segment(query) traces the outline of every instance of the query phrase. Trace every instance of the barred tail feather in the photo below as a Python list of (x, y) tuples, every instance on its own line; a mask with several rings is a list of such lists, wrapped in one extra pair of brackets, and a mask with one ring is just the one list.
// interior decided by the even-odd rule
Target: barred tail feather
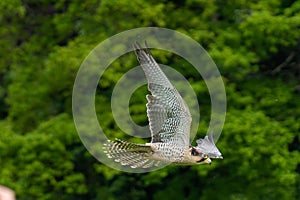
[(156, 161), (151, 159), (151, 155), (153, 154), (153, 151), (151, 147), (147, 145), (137, 144), (123, 141), (119, 139), (117, 139), (114, 141), (108, 140), (106, 144), (104, 144), (104, 148), (103, 146), (104, 152), (108, 157), (112, 159), (116, 162), (118, 162), (122, 165), (126, 166), (130, 166), (132, 168), (148, 168), (159, 165), (160, 161)]

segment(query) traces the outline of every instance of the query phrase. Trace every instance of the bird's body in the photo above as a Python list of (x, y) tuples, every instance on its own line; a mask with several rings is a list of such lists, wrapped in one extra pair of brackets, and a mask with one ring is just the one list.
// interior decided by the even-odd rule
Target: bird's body
[(135, 44), (135, 52), (145, 74), (148, 82), (148, 88), (152, 95), (146, 95), (148, 102), (146, 105), (147, 109), (147, 114), (149, 121), (149, 125), (151, 133), (151, 142), (144, 144), (137, 144), (124, 141), (117, 139), (114, 141), (109, 140), (105, 145), (104, 149), (107, 156), (124, 165), (134, 168), (147, 168), (164, 165), (169, 163), (180, 164), (186, 164), (191, 165), (196, 164), (211, 163), (210, 158), (222, 158), (221, 154), (215, 145), (211, 134), (203, 139), (197, 139), (198, 147), (190, 147), (190, 129), (192, 118), (188, 107), (180, 95), (157, 64), (149, 50), (141, 48), (138, 44)]

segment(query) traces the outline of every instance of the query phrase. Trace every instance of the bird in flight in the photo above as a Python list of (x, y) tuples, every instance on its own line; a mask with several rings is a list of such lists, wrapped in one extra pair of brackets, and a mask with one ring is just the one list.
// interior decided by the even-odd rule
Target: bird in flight
[(146, 104), (147, 110), (147, 114), (151, 135), (151, 143), (140, 144), (123, 141), (119, 139), (109, 140), (103, 145), (104, 153), (110, 158), (124, 166), (129, 166), (132, 168), (146, 168), (157, 167), (171, 163), (176, 164), (190, 165), (199, 164), (211, 164), (211, 158), (223, 158), (215, 144), (211, 133), (201, 139), (196, 140), (198, 146), (194, 147), (190, 145), (190, 130), (192, 119), (188, 106), (156, 62), (153, 57), (145, 42), (145, 48), (142, 48), (137, 42), (133, 46), (138, 60), (145, 74), (148, 84), (148, 90), (152, 93), (145, 96), (149, 102)]

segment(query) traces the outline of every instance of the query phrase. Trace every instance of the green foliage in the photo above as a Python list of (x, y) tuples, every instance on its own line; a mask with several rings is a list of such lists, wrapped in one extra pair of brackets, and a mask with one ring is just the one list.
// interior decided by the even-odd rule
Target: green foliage
[[(188, 199), (300, 199), (300, 81), (300, 62), (299, 58), (300, 50), (300, 5), (299, 1), (254, 1), (188, 0), (184, 1), (130, 0), (119, 1), (111, 0), (95, 1), (55, 1), (47, 0), (39, 1), (1, 0), (0, 5), (0, 134), (0, 183), (15, 190), (17, 199)], [(223, 77), (227, 94), (228, 112), (223, 132), (217, 144), (224, 156), (223, 160), (214, 161), (211, 166), (197, 166), (189, 167), (169, 166), (163, 169), (145, 174), (128, 174), (114, 170), (98, 162), (87, 151), (77, 135), (71, 115), (73, 83), (78, 69), (86, 56), (98, 43), (115, 34), (128, 29), (146, 26), (159, 26), (177, 30), (188, 35), (203, 45), (216, 63)], [(125, 134), (116, 124), (111, 113), (110, 100), (113, 88), (121, 76), (137, 64), (136, 59), (132, 53), (118, 58), (104, 73), (98, 86), (95, 99), (97, 115), (103, 129), (109, 138), (126, 138)], [(154, 57), (160, 62), (172, 66), (189, 80), (198, 97), (201, 114), (201, 121), (197, 137), (203, 137), (210, 120), (210, 99), (205, 83), (195, 73), (190, 64), (169, 52), (153, 50)], [(142, 87), (135, 92), (130, 100), (130, 112), (134, 121), (141, 125), (147, 124), (145, 102), (146, 88)]]
[[(1, 147), (4, 151), (1, 151), (1, 174), (0, 182), (9, 186), (15, 189), (19, 198), (24, 199), (51, 199), (55, 198), (64, 199), (80, 199), (79, 196), (87, 192), (87, 188), (84, 183), (85, 179), (84, 175), (80, 172), (76, 172), (75, 167), (75, 158), (74, 147), (79, 144), (79, 139), (75, 132), (75, 128), (71, 119), (66, 115), (61, 115), (42, 124), (34, 131), (23, 136), (13, 133), (9, 126), (3, 128), (4, 133), (1, 142)], [(11, 140), (11, 134), (13, 137)]]
[[(228, 112), (227, 117), (228, 121), (224, 129), (223, 141), (219, 141), (221, 147), (224, 143), (231, 148), (224, 148), (224, 157), (227, 156), (222, 165), (229, 165), (230, 174), (235, 174), (236, 180), (244, 180), (238, 183), (244, 186), (231, 190), (227, 187), (228, 196), (241, 195), (251, 199), (258, 199), (261, 197), (268, 199), (272, 199), (280, 197), (283, 199), (294, 199), (295, 195), (294, 184), (298, 178), (294, 171), (299, 161), (299, 155), (295, 152), (290, 152), (288, 146), (294, 138), (294, 134), (284, 127), (278, 122), (268, 118), (265, 114), (260, 111), (255, 111), (246, 109), (244, 113), (234, 110)], [(222, 179), (220, 173), (218, 179)], [(291, 191), (286, 194), (286, 190)], [(256, 190), (256, 193), (251, 192)], [(283, 169), (284, 174), (281, 173)], [(262, 187), (266, 185), (269, 187)]]

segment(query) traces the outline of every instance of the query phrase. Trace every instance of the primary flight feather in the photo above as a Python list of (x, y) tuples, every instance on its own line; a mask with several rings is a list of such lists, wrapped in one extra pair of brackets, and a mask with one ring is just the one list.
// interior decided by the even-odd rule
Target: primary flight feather
[(134, 46), (136, 56), (142, 67), (148, 82), (148, 90), (152, 93), (146, 96), (148, 103), (146, 104), (150, 130), (151, 134), (151, 142), (144, 144), (137, 144), (117, 139), (113, 141), (109, 140), (104, 146), (104, 150), (107, 156), (122, 165), (129, 166), (133, 168), (143, 168), (158, 167), (169, 163), (182, 164), (190, 164), (188, 165), (198, 164), (211, 163), (211, 158), (223, 158), (213, 140), (212, 134), (210, 134), (203, 139), (199, 139), (196, 141), (198, 145), (194, 147), (190, 145), (190, 130), (192, 118), (188, 107), (183, 99), (156, 62), (148, 48), (142, 48), (137, 42)]

